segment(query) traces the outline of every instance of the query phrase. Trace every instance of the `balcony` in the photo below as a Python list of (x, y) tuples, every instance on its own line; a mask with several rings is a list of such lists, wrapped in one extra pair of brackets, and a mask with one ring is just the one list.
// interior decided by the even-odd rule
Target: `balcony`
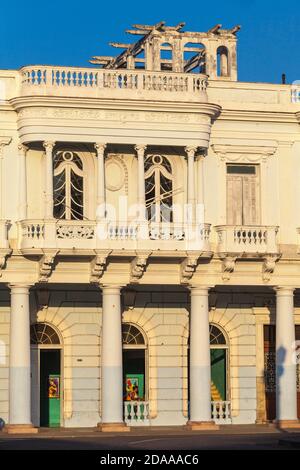
[(253, 258), (258, 257), (264, 257), (267, 255), (275, 255), (279, 254), (279, 247), (277, 240), (278, 226), (237, 226), (223, 225), (215, 227), (218, 235), (217, 252), (222, 255), (231, 255), (239, 257), (249, 257)]
[(97, 249), (120, 250), (145, 250), (172, 253), (174, 257), (178, 251), (195, 250), (205, 253), (210, 253), (210, 224), (203, 224), (193, 227), (172, 223), (154, 223), (145, 221), (140, 223), (118, 222), (119, 223), (88, 221), (68, 221), (67, 220), (26, 220), (20, 221), (18, 227), (19, 233), (18, 237), (19, 248), (25, 254), (36, 254), (41, 253), (46, 249), (57, 249), (60, 253), (71, 254), (88, 254)]
[(113, 70), (97, 68), (57, 67), (37, 65), (39, 66), (27, 66), (20, 69), (21, 78), (20, 91), (20, 96), (24, 97), (33, 95), (44, 96), (82, 97), (91, 98), (116, 99), (151, 100), (194, 102), (207, 102), (207, 76), (202, 74), (195, 74), (164, 72), (153, 72), (141, 70), (131, 70), (119, 69)]

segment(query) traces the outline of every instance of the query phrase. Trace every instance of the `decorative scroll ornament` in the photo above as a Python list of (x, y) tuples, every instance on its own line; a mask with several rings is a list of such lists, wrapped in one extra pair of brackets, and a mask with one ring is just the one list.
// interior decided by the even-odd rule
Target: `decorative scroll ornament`
[(58, 254), (58, 250), (53, 250), (55, 251), (50, 251), (44, 254), (41, 259), (39, 263), (39, 282), (48, 282), (49, 279), (53, 271), (56, 255)]
[(223, 258), (222, 259), (222, 278), (224, 281), (228, 281), (230, 278), (231, 273), (235, 272), (234, 271), (237, 256), (227, 256)]
[(104, 250), (102, 251), (100, 250), (96, 252), (96, 256), (94, 258), (91, 263), (91, 267), (90, 282), (96, 284), (94, 283), (98, 284), (106, 269), (108, 262), (108, 257), (112, 251), (113, 250)]
[(262, 274), (263, 280), (264, 282), (268, 282), (270, 279), (275, 269), (276, 263), (279, 260), (280, 256), (281, 255), (275, 254), (271, 254), (267, 256), (266, 255), (262, 268)]
[(7, 257), (12, 253), (12, 249), (6, 248), (8, 249), (0, 249), (0, 278), (2, 275), (2, 270), (5, 269), (6, 265)]
[(201, 258), (202, 252), (195, 252), (193, 253), (187, 253), (187, 257), (182, 261), (181, 266), (181, 283), (183, 284), (187, 284), (192, 278), (196, 270), (198, 263), (200, 256)]
[(149, 256), (151, 255), (151, 251), (146, 251), (148, 252), (139, 252), (137, 256), (133, 259), (131, 263), (130, 282), (133, 283), (138, 283), (139, 281), (142, 277), (146, 269), (147, 264)]

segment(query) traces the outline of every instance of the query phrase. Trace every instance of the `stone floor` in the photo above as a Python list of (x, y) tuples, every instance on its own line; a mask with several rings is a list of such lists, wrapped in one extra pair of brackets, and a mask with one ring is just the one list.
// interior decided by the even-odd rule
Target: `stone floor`
[(142, 428), (132, 427), (130, 433), (102, 433), (93, 428), (62, 428), (58, 429), (40, 428), (37, 435), (10, 435), (0, 432), (0, 450), (19, 450), (25, 449), (40, 450), (44, 449), (97, 450), (173, 450), (230, 449), (277, 449), (296, 448), (300, 447), (300, 430), (280, 430), (268, 425), (232, 425), (230, 426), (222, 426), (218, 431), (201, 431), (195, 432), (189, 431), (182, 427), (152, 427)]

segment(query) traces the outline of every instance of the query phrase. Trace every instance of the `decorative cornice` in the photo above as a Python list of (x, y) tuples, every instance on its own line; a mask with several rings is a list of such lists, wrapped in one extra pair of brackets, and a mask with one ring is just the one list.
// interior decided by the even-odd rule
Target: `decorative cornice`
[(279, 145), (269, 146), (261, 146), (245, 144), (244, 145), (218, 144), (212, 144), (211, 146), (215, 154), (217, 154), (222, 161), (226, 160), (232, 162), (245, 161), (249, 162), (266, 161), (267, 158), (275, 154)]

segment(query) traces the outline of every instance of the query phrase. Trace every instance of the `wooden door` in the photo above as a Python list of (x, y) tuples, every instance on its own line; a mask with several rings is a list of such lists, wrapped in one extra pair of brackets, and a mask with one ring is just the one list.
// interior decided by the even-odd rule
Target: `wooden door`
[(260, 224), (260, 212), (259, 189), (259, 173), (257, 165), (227, 165), (227, 225), (256, 225)]

